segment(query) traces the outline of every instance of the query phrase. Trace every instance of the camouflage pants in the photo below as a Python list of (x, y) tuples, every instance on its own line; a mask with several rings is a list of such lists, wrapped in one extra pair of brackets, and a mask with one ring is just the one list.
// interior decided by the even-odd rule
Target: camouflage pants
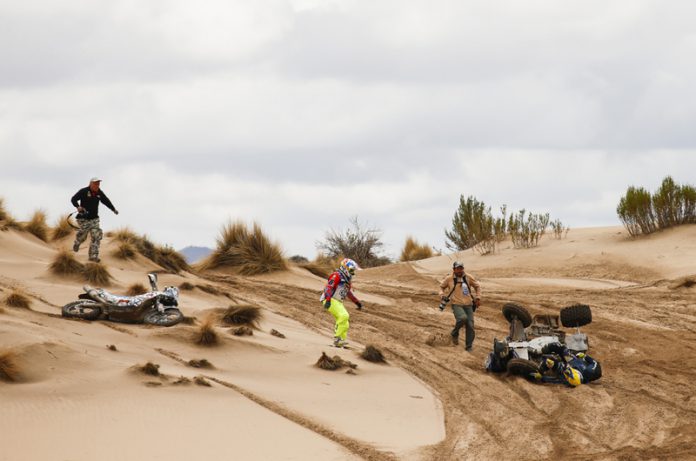
[(103, 236), (103, 233), (100, 227), (100, 221), (98, 217), (93, 219), (77, 219), (80, 228), (77, 232), (73, 248), (76, 252), (78, 250), (80, 245), (87, 239), (88, 233), (91, 237), (91, 240), (89, 248), (89, 260), (96, 259), (99, 257), (99, 249), (101, 240)]

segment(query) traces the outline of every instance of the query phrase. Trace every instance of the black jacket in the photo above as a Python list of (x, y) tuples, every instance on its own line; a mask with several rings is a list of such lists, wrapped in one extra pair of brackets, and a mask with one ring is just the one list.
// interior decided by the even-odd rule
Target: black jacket
[(83, 214), (82, 219), (93, 219), (98, 218), (98, 207), (100, 201), (113, 211), (116, 212), (115, 208), (101, 188), (97, 193), (93, 193), (88, 186), (81, 189), (71, 198), (72, 205), (76, 207), (82, 206), (86, 210)]

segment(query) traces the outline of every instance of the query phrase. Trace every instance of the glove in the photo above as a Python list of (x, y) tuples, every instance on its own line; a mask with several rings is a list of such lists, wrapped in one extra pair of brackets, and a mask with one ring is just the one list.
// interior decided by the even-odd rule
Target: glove
[(358, 310), (362, 310), (362, 306), (363, 307), (361, 302), (357, 302), (356, 305), (356, 306)]
[(553, 368), (555, 364), (554, 360), (550, 358), (546, 358), (546, 366), (550, 369), (552, 369)]
[(442, 296), (441, 299), (442, 302), (444, 303), (448, 303), (450, 300), (450, 298), (446, 296)]
[(531, 376), (534, 380), (539, 381), (542, 379), (542, 374), (538, 372), (533, 372), (535, 373), (530, 373), (530, 378)]
[(474, 309), (480, 307), (481, 302), (480, 298), (475, 298), (473, 305), (474, 305)]
[(328, 299), (324, 301), (324, 307), (325, 309), (329, 309), (331, 305), (331, 301), (332, 300)]
[(576, 354), (576, 357), (583, 359), (584, 358), (586, 354), (582, 352), (580, 352)]
[(118, 215), (119, 213), (119, 211), (118, 210), (114, 210), (114, 214)]

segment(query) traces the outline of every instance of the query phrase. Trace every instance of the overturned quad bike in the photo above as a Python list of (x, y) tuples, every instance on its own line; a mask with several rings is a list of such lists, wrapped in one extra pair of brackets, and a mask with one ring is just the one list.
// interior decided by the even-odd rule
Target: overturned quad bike
[[(507, 372), (514, 375), (527, 376), (531, 373), (538, 372), (542, 356), (549, 353), (549, 348), (552, 344), (561, 343), (572, 353), (587, 352), (589, 348), (588, 336), (580, 331), (580, 327), (591, 323), (592, 319), (591, 309), (588, 305), (578, 304), (561, 309), (559, 315), (536, 315), (532, 317), (524, 307), (511, 303), (503, 305), (502, 312), (509, 324), (509, 335), (503, 340), (494, 339), (493, 351), (486, 359), (484, 364), (487, 369), (494, 372)], [(561, 330), (561, 326), (568, 328), (574, 328), (575, 332), (568, 334)]]
[(170, 285), (159, 291), (157, 285), (157, 275), (151, 272), (148, 277), (152, 291), (137, 296), (119, 296), (110, 293), (101, 288), (93, 288), (87, 285), (82, 288), (86, 291), (78, 296), (79, 300), (71, 302), (62, 307), (62, 316), (65, 317), (89, 320), (103, 319), (127, 323), (142, 323), (163, 326), (172, 326), (182, 321), (184, 317), (178, 306), (179, 289)]

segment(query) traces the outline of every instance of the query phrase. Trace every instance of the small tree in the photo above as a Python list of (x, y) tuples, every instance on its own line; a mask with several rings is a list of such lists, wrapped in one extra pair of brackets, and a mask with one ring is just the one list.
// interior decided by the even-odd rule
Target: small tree
[(544, 234), (549, 224), (550, 218), (549, 213), (543, 214), (538, 214), (530, 213), (526, 216), (526, 210), (522, 209), (515, 215), (511, 215), (508, 222), (508, 230), (515, 248), (529, 248), (537, 246), (539, 240)]
[(554, 238), (561, 239), (566, 236), (570, 229), (570, 228), (566, 226), (562, 223), (560, 219), (556, 219), (550, 223), (552, 229), (554, 233)]
[(652, 207), (652, 200), (651, 195), (645, 188), (629, 186), (626, 193), (621, 199), (617, 208), (617, 213), (630, 235), (634, 236), (641, 233), (646, 234), (654, 232), (657, 228), (656, 219)]
[(353, 259), (360, 265), (364, 267), (373, 267), (390, 263), (388, 258), (378, 255), (378, 251), (384, 246), (381, 240), (382, 231), (375, 228), (366, 228), (360, 224), (357, 215), (350, 219), (350, 226), (343, 231), (330, 230), (325, 233), (324, 240), (316, 243), (317, 249), (330, 258), (335, 258), (344, 257)]
[[(446, 239), (446, 247), (460, 251), (474, 247), (481, 253), (484, 254), (494, 251), (495, 247), (496, 233), (495, 235), (496, 223), (492, 216), (490, 208), (486, 206), (484, 202), (477, 200), (473, 195), (466, 198), (462, 195), (460, 198), (459, 206), (452, 220), (452, 227), (450, 231), (445, 230)], [(503, 233), (505, 227), (503, 223), (502, 228)]]

